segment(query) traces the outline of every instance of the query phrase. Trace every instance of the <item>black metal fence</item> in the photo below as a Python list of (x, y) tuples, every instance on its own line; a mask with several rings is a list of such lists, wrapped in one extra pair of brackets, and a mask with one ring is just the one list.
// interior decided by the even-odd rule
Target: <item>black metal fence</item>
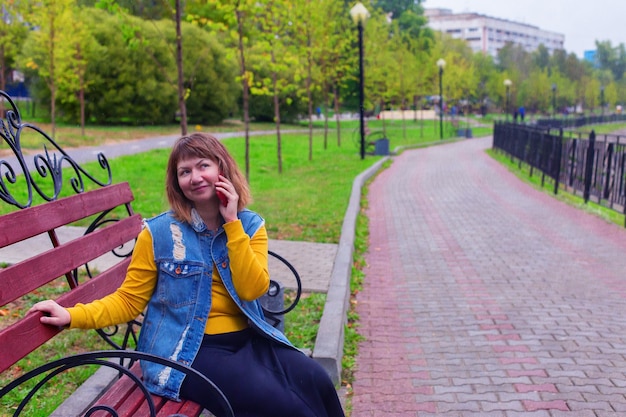
[(567, 116), (556, 118), (546, 118), (538, 119), (533, 122), (536, 126), (544, 128), (552, 128), (556, 129), (560, 128), (567, 129), (577, 128), (588, 125), (607, 123), (621, 122), (626, 120), (626, 114), (608, 114), (606, 115), (573, 116)]
[(501, 151), (518, 160), (520, 167), (524, 163), (530, 166), (530, 176), (537, 169), (542, 177), (541, 183), (544, 187), (546, 178), (552, 182), (555, 195), (560, 186), (565, 187), (571, 192), (582, 196), (586, 203), (590, 200), (622, 213), (626, 214), (626, 136), (612, 135), (596, 135), (594, 131), (587, 133), (569, 131), (565, 132), (562, 128), (555, 128), (511, 123), (497, 122), (494, 127), (493, 148)]

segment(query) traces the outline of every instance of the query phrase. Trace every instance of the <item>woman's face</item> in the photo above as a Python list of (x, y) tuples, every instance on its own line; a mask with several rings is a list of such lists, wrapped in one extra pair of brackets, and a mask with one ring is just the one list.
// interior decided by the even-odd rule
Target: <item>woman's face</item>
[(184, 195), (197, 206), (197, 205), (210, 202), (218, 202), (214, 183), (218, 181), (219, 169), (218, 163), (208, 158), (193, 157), (188, 159), (184, 159), (178, 162), (177, 167), (177, 173), (178, 183)]

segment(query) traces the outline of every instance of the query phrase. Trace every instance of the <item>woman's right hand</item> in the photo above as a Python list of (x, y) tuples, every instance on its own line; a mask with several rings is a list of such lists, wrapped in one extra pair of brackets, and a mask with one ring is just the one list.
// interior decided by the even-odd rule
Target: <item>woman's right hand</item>
[(27, 313), (38, 311), (43, 313), (43, 315), (40, 319), (40, 323), (55, 326), (64, 327), (70, 324), (71, 317), (68, 311), (53, 300), (47, 300), (36, 303), (32, 306)]

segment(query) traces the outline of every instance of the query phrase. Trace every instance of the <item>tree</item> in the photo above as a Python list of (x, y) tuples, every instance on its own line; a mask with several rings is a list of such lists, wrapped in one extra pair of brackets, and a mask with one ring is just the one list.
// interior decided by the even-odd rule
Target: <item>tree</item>
[(487, 111), (490, 103), (490, 98), (492, 95), (492, 91), (488, 88), (490, 85), (490, 80), (498, 79), (498, 71), (492, 57), (486, 54), (479, 53), (473, 55), (473, 66), (476, 70), (477, 80), (476, 91), (474, 99), (479, 106), (482, 113)]
[(284, 76), (288, 69), (297, 61), (287, 46), (289, 39), (287, 35), (293, 30), (290, 26), (292, 22), (290, 17), (293, 10), (293, 5), (290, 1), (280, 0), (271, 0), (266, 4), (264, 9), (257, 16), (257, 22), (260, 29), (258, 46), (260, 51), (265, 58), (260, 64), (266, 66), (271, 76), (263, 80), (257, 79), (252, 90), (252, 94), (269, 95), (273, 98), (274, 120), (276, 127), (278, 172), (282, 173), (283, 168), (282, 159), (282, 146), (280, 126), (281, 122), (281, 92), (293, 88), (293, 82)]
[[(309, 135), (309, 152), (308, 157), (309, 161), (313, 159), (313, 126), (314, 104), (322, 89), (321, 68), (320, 61), (324, 58), (322, 54), (325, 49), (322, 44), (325, 34), (328, 29), (325, 23), (327, 17), (325, 8), (329, 6), (328, 2), (304, 0), (304, 4), (294, 10), (295, 12), (293, 31), (295, 36), (290, 48), (302, 64), (296, 66), (295, 80), (304, 80), (304, 86), (296, 81), (298, 97), (303, 97), (306, 102), (307, 108)], [(331, 20), (333, 17), (328, 16)]]
[(187, 134), (187, 111), (185, 101), (187, 94), (184, 83), (183, 54), (183, 42), (181, 24), (181, 19), (182, 13), (180, 0), (175, 0), (175, 16), (174, 20), (176, 29), (176, 56), (177, 80), (178, 101), (180, 116), (181, 135), (186, 136)]
[[(393, 92), (390, 87), (397, 77), (397, 67), (392, 55), (393, 50), (390, 39), (390, 24), (384, 15), (379, 11), (374, 11), (366, 22), (364, 41), (364, 55), (365, 75), (364, 79), (365, 91), (365, 108), (374, 108), (379, 106), (381, 111), (386, 109)], [(383, 118), (383, 132), (386, 128), (385, 121)], [(357, 75), (353, 75), (353, 79), (358, 81)], [(353, 71), (358, 71), (358, 67), (356, 64)]]
[(402, 15), (407, 11), (411, 11), (421, 3), (421, 0), (373, 0), (373, 6), (382, 10), (386, 13), (391, 13), (392, 18), (398, 18)]
[(538, 49), (531, 53), (534, 66), (536, 66), (542, 70), (549, 68), (550, 62), (550, 54), (547, 48), (543, 44), (539, 44)]
[(255, 29), (254, 24), (249, 24), (256, 13), (255, 9), (260, 6), (253, 0), (224, 0), (226, 1), (205, 3), (201, 1), (188, 1), (188, 16), (194, 24), (209, 31), (226, 34), (223, 38), (228, 44), (230, 50), (239, 62), (239, 73), (238, 80), (241, 84), (242, 104), (242, 114), (244, 123), (245, 169), (246, 179), (250, 180), (250, 86), (252, 75), (248, 68), (246, 55), (250, 40), (254, 36), (249, 36)]
[(82, 7), (76, 7), (71, 10), (71, 20), (73, 24), (69, 26), (63, 36), (63, 42), (67, 42), (70, 46), (72, 50), (72, 57), (68, 61), (64, 63), (65, 69), (63, 76), (59, 77), (58, 99), (65, 105), (78, 100), (80, 111), (80, 120), (81, 132), (84, 136), (85, 122), (86, 124), (85, 96), (91, 82), (87, 77), (88, 61), (89, 57), (94, 55), (99, 48), (85, 23), (81, 18), (82, 14)]
[[(19, 2), (9, 1), (8, 6), (4, 12), (4, 16), (0, 20), (0, 90), (6, 91), (7, 82), (10, 72), (14, 67), (16, 58), (27, 36), (28, 27), (19, 20)], [(3, 103), (0, 101), (0, 117), (4, 117), (4, 112)]]
[[(320, 20), (326, 23), (320, 26), (321, 30), (318, 36), (320, 40), (318, 44), (319, 52), (316, 64), (319, 68), (322, 84), (321, 88), (323, 101), (325, 109), (334, 108), (337, 139), (337, 147), (341, 145), (340, 92), (346, 87), (347, 74), (356, 61), (351, 36), (346, 36), (346, 33), (351, 33), (353, 29), (352, 21), (347, 18), (341, 18), (341, 16), (348, 16), (348, 8), (335, 0), (320, 0)], [(324, 132), (324, 147), (326, 150), (328, 131), (328, 116), (326, 110), (323, 115), (325, 123)]]
[(48, 0), (40, 2), (33, 1), (27, 4), (28, 8), (26, 12), (27, 20), (36, 29), (31, 34), (29, 41), (25, 46), (22, 52), (22, 58), (23, 66), (36, 70), (38, 74), (48, 87), (50, 95), (51, 134), (54, 138), (56, 131), (56, 106), (59, 77), (65, 76), (67, 67), (74, 57), (71, 36), (68, 32), (72, 27), (72, 8), (74, 4), (73, 0)]
[[(144, 35), (137, 27), (127, 26), (124, 24), (123, 28), (126, 35), (126, 39), (130, 48), (135, 48), (139, 45), (148, 49), (156, 63), (161, 67), (166, 77), (171, 80), (170, 82), (176, 86), (178, 94), (177, 99), (180, 119), (181, 133), (183, 136), (187, 134), (187, 110), (185, 101), (189, 93), (185, 88), (184, 84), (182, 38), (181, 21), (183, 12), (180, 0), (174, 0), (174, 13), (169, 16), (173, 18), (176, 32), (174, 53), (177, 71), (176, 81), (170, 78), (165, 69), (165, 65), (157, 59), (155, 55), (150, 48), (150, 44), (145, 41)], [(127, 2), (122, 0), (101, 0), (97, 3), (101, 8), (105, 8), (110, 12), (117, 15), (124, 21), (129, 21), (126, 17), (130, 15), (128, 9), (125, 7)], [(139, 7), (134, 9), (135, 13), (145, 10), (143, 3), (139, 1)], [(164, 13), (159, 10), (154, 16), (161, 17)], [(135, 2), (130, 2), (132, 8)]]
[(624, 73), (626, 70), (626, 50), (624, 44), (621, 44), (616, 47), (612, 46), (611, 41), (596, 41), (596, 59), (601, 69), (606, 69), (611, 71), (615, 80), (619, 81), (624, 77)]

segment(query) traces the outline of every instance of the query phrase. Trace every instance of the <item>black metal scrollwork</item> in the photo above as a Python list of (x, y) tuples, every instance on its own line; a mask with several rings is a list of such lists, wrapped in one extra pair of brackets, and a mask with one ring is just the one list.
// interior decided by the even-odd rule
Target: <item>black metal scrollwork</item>
[[(209, 396), (213, 397), (219, 410), (214, 410), (218, 416), (234, 417), (234, 413), (227, 399), (223, 393), (213, 382), (197, 371), (189, 367), (167, 359), (144, 353), (133, 351), (97, 351), (95, 352), (78, 354), (53, 361), (43, 365), (21, 376), (0, 390), (0, 399), (13, 389), (35, 378), (39, 378), (38, 382), (30, 389), (27, 395), (19, 404), (13, 415), (20, 416), (26, 407), (39, 391), (52, 379), (59, 374), (79, 366), (92, 365), (112, 368), (119, 372), (119, 375), (129, 378), (138, 388), (142, 394), (148, 409), (148, 416), (156, 417), (156, 408), (152, 397), (140, 378), (129, 369), (132, 363), (140, 360), (168, 366), (187, 375), (194, 376), (196, 381), (201, 384), (204, 391)], [(86, 410), (85, 416), (89, 416), (98, 411), (105, 411), (112, 416), (119, 415), (113, 405), (95, 405)], [(130, 361), (128, 366), (121, 365), (109, 359), (116, 359), (121, 362)]]
[[(7, 93), (0, 89), (0, 100), (7, 104), (9, 108), (5, 110), (5, 120), (0, 120), (0, 136), (10, 149), (12, 156), (0, 156), (0, 197), (3, 201), (20, 208), (30, 207), (33, 203), (33, 195), (38, 195), (47, 201), (53, 201), (59, 197), (63, 183), (63, 165), (73, 168), (73, 174), (69, 181), (75, 193), (84, 193), (85, 177), (100, 186), (110, 185), (112, 181), (112, 174), (107, 158), (101, 153), (97, 154), (97, 158), (101, 168), (105, 171), (107, 181), (101, 181), (84, 169), (49, 136), (35, 125), (23, 122), (17, 105)], [(28, 164), (21, 142), (24, 132), (33, 131), (44, 139), (43, 152), (32, 156), (32, 164)], [(24, 177), (28, 193), (25, 201), (20, 201), (13, 190), (22, 174)], [(49, 185), (43, 187), (43, 181), (51, 181)]]

